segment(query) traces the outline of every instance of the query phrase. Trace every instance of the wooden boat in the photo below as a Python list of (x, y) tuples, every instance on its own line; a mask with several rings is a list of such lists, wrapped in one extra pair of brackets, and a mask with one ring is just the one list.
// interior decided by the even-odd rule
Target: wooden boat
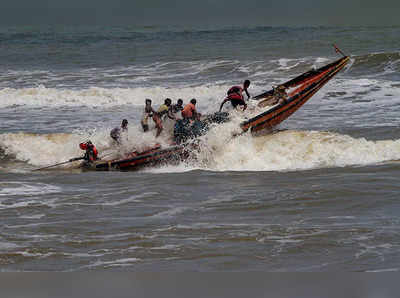
[[(277, 125), (286, 119), (296, 111), (343, 68), (348, 63), (350, 58), (345, 56), (327, 65), (315, 70), (311, 70), (302, 74), (295, 78), (284, 83), (273, 89), (253, 97), (254, 100), (260, 100), (258, 106), (262, 108), (266, 108), (266, 111), (240, 124), (243, 131), (247, 131), (258, 132), (265, 129), (270, 129)], [(190, 138), (195, 138), (207, 132), (211, 123), (222, 123), (230, 120), (228, 113), (217, 113), (204, 118), (198, 125), (188, 128), (181, 125), (175, 127), (174, 135), (177, 144), (164, 148), (158, 145), (141, 152), (133, 152), (120, 159), (108, 160), (102, 160), (90, 163), (84, 163), (83, 167), (87, 169), (103, 171), (112, 170), (134, 170), (144, 166), (155, 166), (163, 164), (178, 163), (188, 158), (191, 151), (198, 147), (195, 142), (187, 142)]]
[(107, 171), (112, 170), (135, 170), (145, 166), (155, 166), (163, 164), (169, 164), (178, 163), (187, 158), (195, 144), (191, 144), (173, 145), (164, 149), (158, 144), (148, 150), (140, 152), (135, 151), (126, 155), (122, 158), (110, 160), (99, 160), (91, 163), (86, 162), (82, 163), (82, 168), (89, 170)]
[(269, 107), (266, 111), (242, 123), (241, 127), (243, 131), (251, 130), (251, 132), (258, 132), (264, 129), (271, 129), (286, 119), (296, 111), (343, 68), (348, 63), (350, 58), (345, 56), (327, 65), (315, 70), (311, 70), (301, 75), (278, 86), (278, 87), (253, 97), (254, 100), (261, 100), (258, 104), (259, 107)]

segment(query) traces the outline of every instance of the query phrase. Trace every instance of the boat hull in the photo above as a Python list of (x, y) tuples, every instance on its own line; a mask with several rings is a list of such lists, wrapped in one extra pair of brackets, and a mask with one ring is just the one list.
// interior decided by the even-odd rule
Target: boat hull
[[(244, 132), (250, 130), (254, 133), (271, 130), (294, 113), (343, 68), (349, 61), (349, 57), (346, 56), (318, 69), (309, 71), (279, 86), (285, 90), (283, 100), (261, 113), (242, 123), (241, 127)], [(159, 145), (142, 152), (133, 152), (120, 159), (104, 161), (102, 160), (91, 163), (86, 163), (81, 166), (86, 169), (99, 171), (122, 170), (135, 170), (147, 166), (157, 166), (165, 164), (178, 164), (193, 154), (190, 153), (198, 147), (195, 142), (186, 142), (191, 138), (195, 138), (207, 132), (211, 123), (222, 123), (229, 120), (229, 115), (226, 113), (217, 113), (208, 117), (199, 125), (195, 126), (196, 130), (184, 126), (180, 127), (176, 125), (173, 136), (181, 141), (176, 140), (177, 144), (163, 149)], [(278, 96), (282, 94), (281, 88), (276, 90), (270, 90), (254, 97), (255, 100), (260, 100), (258, 106), (263, 108), (277, 100)], [(291, 87), (293, 91), (286, 93)]]
[[(347, 64), (349, 60), (349, 57), (344, 57), (336, 61), (317, 70), (308, 72), (292, 80), (281, 85), (287, 88), (297, 86), (297, 89), (289, 93), (286, 101), (273, 107), (262, 113), (242, 123), (241, 127), (243, 131), (251, 130), (253, 132), (258, 132), (265, 129), (270, 130), (275, 126), (279, 124), (290, 116), (295, 112), (303, 105)], [(255, 97), (256, 100), (264, 99), (265, 102), (270, 101), (275, 91), (271, 90)]]
[(90, 163), (83, 163), (82, 167), (87, 170), (105, 171), (120, 170), (125, 171), (132, 170), (136, 170), (148, 166), (157, 166), (165, 164), (175, 164), (179, 163), (188, 158), (190, 154), (190, 150), (192, 146), (184, 145), (176, 145), (178, 146), (173, 146), (163, 149), (159, 147), (142, 152), (141, 153), (133, 152), (127, 155), (123, 158), (119, 159), (104, 161), (98, 161)]

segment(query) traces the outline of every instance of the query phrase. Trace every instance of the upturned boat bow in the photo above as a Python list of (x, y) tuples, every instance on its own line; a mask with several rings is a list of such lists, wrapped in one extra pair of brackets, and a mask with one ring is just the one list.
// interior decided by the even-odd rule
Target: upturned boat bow
[(308, 71), (291, 80), (284, 83), (275, 88), (253, 97), (254, 100), (260, 100), (258, 107), (267, 107), (269, 109), (246, 121), (241, 123), (241, 127), (243, 131), (251, 130), (253, 132), (257, 132), (264, 129), (270, 129), (277, 125), (286, 119), (296, 111), (304, 104), (319, 90), (342, 69), (346, 66), (350, 59), (347, 55), (335, 61), (318, 69)]

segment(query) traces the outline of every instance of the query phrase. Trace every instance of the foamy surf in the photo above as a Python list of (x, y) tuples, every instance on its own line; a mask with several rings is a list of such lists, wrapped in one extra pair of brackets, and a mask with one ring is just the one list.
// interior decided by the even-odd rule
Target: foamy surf
[[(145, 134), (140, 131), (138, 127), (132, 126), (123, 137), (123, 142), (122, 146), (117, 146), (109, 135), (111, 128), (104, 128), (92, 131), (78, 131), (71, 133), (38, 134), (32, 133), (12, 133), (0, 134), (0, 148), (2, 152), (0, 158), (20, 162), (25, 162), (32, 166), (45, 166), (66, 161), (72, 158), (83, 156), (84, 152), (79, 147), (79, 143), (90, 140), (95, 144), (99, 151), (99, 157), (117, 158), (125, 154), (136, 150), (141, 151), (158, 143), (162, 145), (167, 146), (168, 139), (167, 132), (163, 133), (160, 138), (155, 139), (155, 131)], [(64, 166), (61, 168), (73, 168), (79, 164), (75, 162)]]
[(214, 142), (212, 146), (199, 153), (199, 160), (206, 160), (206, 165), (204, 169), (216, 171), (290, 171), (320, 168), (338, 167), (373, 164), (400, 159), (400, 140), (369, 141), (364, 138), (353, 138), (349, 136), (329, 132), (311, 131), (291, 131), (287, 130), (264, 136), (253, 137), (248, 134), (234, 138), (227, 142)]
[[(178, 165), (170, 165), (145, 169), (146, 172), (159, 173), (184, 172), (195, 170), (224, 171), (290, 171), (375, 164), (400, 159), (400, 140), (393, 140), (371, 141), (364, 138), (356, 138), (346, 135), (328, 132), (287, 130), (268, 135), (255, 137), (248, 133), (232, 138), (232, 132), (217, 133), (223, 128), (217, 127), (202, 139), (201, 148), (195, 159), (188, 160)], [(83, 154), (78, 147), (83, 138), (79, 135), (69, 134), (37, 135), (20, 133), (0, 135), (0, 144), (5, 145), (7, 154), (15, 156), (16, 160), (25, 162), (33, 166), (43, 166), (64, 161)], [(91, 140), (99, 147), (100, 157), (110, 151), (110, 143), (103, 133), (95, 136)], [(156, 140), (149, 136), (142, 139), (140, 144), (146, 141), (149, 146)], [(132, 139), (131, 143), (126, 144), (125, 150), (132, 147), (137, 143)], [(119, 148), (120, 155), (123, 148)]]

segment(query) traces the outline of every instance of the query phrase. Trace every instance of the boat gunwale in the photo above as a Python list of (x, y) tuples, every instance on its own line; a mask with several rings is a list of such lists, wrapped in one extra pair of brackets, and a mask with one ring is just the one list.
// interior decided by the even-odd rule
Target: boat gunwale
[[(242, 122), (241, 127), (245, 132), (250, 128), (252, 129), (263, 124), (268, 121), (286, 112), (292, 108), (300, 104), (300, 103), (304, 104), (303, 99), (307, 100), (334, 76), (338, 72), (347, 64), (350, 58), (346, 56), (321, 68), (318, 70), (319, 74), (327, 70), (332, 69), (319, 80), (311, 84), (307, 87), (295, 95), (291, 97), (282, 105), (278, 105), (266, 111), (261, 113), (250, 119)], [(271, 117), (253, 125), (253, 124), (267, 115), (275, 113), (273, 112), (278, 112)], [(287, 84), (292, 81), (296, 79), (289, 81), (283, 85)], [(271, 90), (264, 93), (262, 94), (268, 94)], [(296, 102), (296, 101), (300, 96), (300, 100)], [(302, 75), (298, 76), (301, 77)], [(280, 111), (278, 110), (283, 109)]]
[(160, 149), (155, 152), (144, 155), (140, 155), (132, 158), (126, 159), (122, 159), (111, 161), (105, 161), (101, 163), (96, 164), (95, 167), (97, 169), (111, 168), (116, 166), (120, 166), (127, 163), (127, 164), (137, 162), (135, 163), (130, 166), (134, 166), (142, 164), (153, 161), (155, 160), (147, 160), (164, 154), (173, 153), (173, 154), (182, 152), (183, 151), (185, 146), (181, 145), (182, 146), (177, 146), (169, 147), (164, 149)]

